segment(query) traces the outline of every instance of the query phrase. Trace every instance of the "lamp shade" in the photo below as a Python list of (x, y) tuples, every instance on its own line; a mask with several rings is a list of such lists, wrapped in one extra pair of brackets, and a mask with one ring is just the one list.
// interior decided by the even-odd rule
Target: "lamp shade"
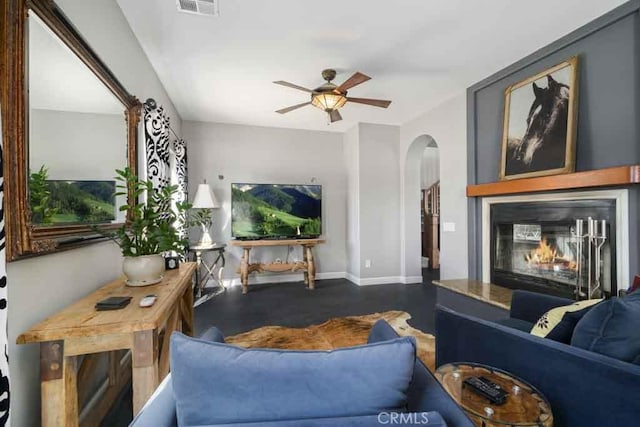
[(328, 112), (341, 108), (347, 102), (347, 98), (341, 94), (337, 94), (333, 92), (325, 92), (312, 95), (312, 105), (318, 108)]
[(209, 184), (199, 184), (194, 198), (192, 204), (192, 208), (201, 209), (206, 209), (219, 208), (220, 206), (215, 196), (211, 190)]

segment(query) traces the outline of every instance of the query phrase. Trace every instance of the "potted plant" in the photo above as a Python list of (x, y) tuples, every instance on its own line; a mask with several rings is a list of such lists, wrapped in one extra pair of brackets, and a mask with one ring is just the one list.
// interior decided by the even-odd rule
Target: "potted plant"
[[(162, 280), (165, 269), (164, 259), (161, 253), (174, 252), (183, 253), (188, 243), (188, 237), (179, 233), (179, 227), (186, 226), (186, 211), (191, 207), (188, 202), (175, 202), (174, 197), (178, 191), (178, 186), (173, 185), (158, 189), (154, 188), (153, 184), (150, 180), (140, 181), (128, 167), (123, 170), (117, 170), (117, 190), (116, 195), (133, 197), (134, 203), (130, 205), (126, 204), (119, 207), (119, 211), (127, 211), (127, 222), (115, 231), (102, 234), (114, 241), (120, 248), (124, 257), (123, 272), (127, 277), (126, 284), (130, 286), (144, 286), (154, 284)], [(146, 202), (142, 203), (139, 198), (146, 193)]]

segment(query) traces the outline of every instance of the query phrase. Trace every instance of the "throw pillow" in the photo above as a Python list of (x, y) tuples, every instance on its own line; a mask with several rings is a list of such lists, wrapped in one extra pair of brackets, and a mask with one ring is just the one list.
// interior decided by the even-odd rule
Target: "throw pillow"
[(550, 310), (543, 314), (531, 331), (531, 334), (541, 337), (545, 337), (560, 342), (568, 344), (570, 343), (574, 329), (578, 321), (596, 304), (602, 301), (602, 299), (592, 299), (580, 301), (566, 306), (557, 307)]
[(196, 426), (216, 424), (290, 420), (312, 418), (370, 415), (386, 411), (403, 411), (406, 405), (407, 392), (413, 373), (416, 347), (414, 337), (405, 337), (362, 346), (326, 351), (302, 351), (259, 349), (245, 349), (221, 343), (208, 342), (174, 333), (171, 338), (170, 354), (172, 381), (179, 426)]
[(623, 298), (612, 298), (596, 306), (583, 317), (577, 324), (571, 341), (571, 345), (602, 354), (624, 361), (633, 362), (640, 354), (640, 330), (637, 326), (640, 322), (640, 292), (635, 292)]
[(628, 290), (627, 293), (629, 294), (634, 292), (638, 289), (640, 288), (640, 275), (636, 275), (634, 278), (634, 279), (631, 286)]

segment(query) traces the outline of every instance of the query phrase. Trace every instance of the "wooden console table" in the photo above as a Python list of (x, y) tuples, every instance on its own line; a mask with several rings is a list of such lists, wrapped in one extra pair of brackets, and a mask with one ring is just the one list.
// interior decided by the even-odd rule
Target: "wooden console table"
[[(232, 246), (241, 247), (244, 251), (240, 266), (237, 271), (241, 277), (243, 295), (248, 292), (248, 277), (250, 273), (267, 271), (269, 272), (304, 271), (304, 283), (312, 290), (315, 288), (315, 265), (312, 248), (318, 244), (326, 242), (324, 239), (290, 239), (286, 240), (232, 240), (229, 244)], [(303, 260), (297, 262), (279, 263), (249, 263), (250, 252), (252, 248), (259, 247), (282, 246), (295, 246), (299, 245), (303, 247)]]
[[(172, 331), (181, 331), (191, 336), (193, 332), (193, 302), (192, 279), (196, 263), (182, 263), (178, 269), (167, 271), (162, 282), (155, 285), (140, 287), (128, 287), (122, 278), (108, 284), (29, 329), (17, 338), (17, 344), (40, 343), (40, 369), (42, 408), (42, 426), (78, 426), (78, 398), (81, 385), (79, 379), (84, 378), (88, 369), (84, 364), (97, 365), (93, 356), (100, 352), (109, 352), (109, 387), (107, 393), (115, 397), (120, 387), (126, 384), (121, 378), (119, 359), (110, 357), (123, 349), (131, 349), (131, 355), (134, 416), (139, 411), (169, 370), (169, 338)], [(129, 306), (119, 310), (96, 311), (94, 307), (97, 302), (110, 296), (132, 296)], [(158, 295), (155, 304), (149, 308), (140, 308), (138, 304), (142, 297), (151, 294)], [(101, 417), (93, 418), (98, 424)], [(82, 364), (78, 363), (82, 355)]]

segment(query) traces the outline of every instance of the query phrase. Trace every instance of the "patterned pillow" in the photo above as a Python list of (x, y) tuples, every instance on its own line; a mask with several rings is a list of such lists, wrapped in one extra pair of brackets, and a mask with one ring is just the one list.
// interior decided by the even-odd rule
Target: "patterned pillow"
[(530, 333), (536, 336), (552, 339), (552, 340), (568, 344), (570, 343), (575, 326), (580, 319), (596, 304), (602, 301), (602, 299), (593, 299), (576, 302), (570, 305), (558, 307), (552, 309), (542, 315)]

